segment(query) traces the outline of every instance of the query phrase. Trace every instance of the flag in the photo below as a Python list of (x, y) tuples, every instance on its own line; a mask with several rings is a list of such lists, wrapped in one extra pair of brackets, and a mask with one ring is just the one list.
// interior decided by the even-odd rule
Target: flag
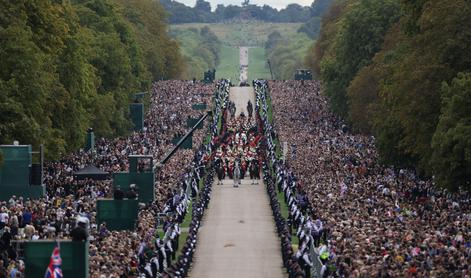
[(62, 262), (62, 260), (60, 256), (60, 249), (58, 244), (54, 249), (52, 254), (51, 257), (49, 265), (44, 276), (44, 278), (63, 278), (61, 266)]

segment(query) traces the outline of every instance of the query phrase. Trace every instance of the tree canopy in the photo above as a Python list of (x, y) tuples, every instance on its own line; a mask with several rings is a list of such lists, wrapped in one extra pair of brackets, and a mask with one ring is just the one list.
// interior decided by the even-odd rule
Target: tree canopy
[(0, 8), (0, 135), (0, 142), (11, 144), (14, 139), (24, 144), (45, 144), (48, 158), (55, 158), (64, 153), (83, 146), (87, 127), (93, 127), (99, 136), (111, 136), (125, 134), (129, 129), (128, 105), (134, 92), (148, 89), (152, 80), (175, 77), (179, 74), (181, 68), (178, 45), (166, 35), (164, 11), (160, 5), (152, 0), (134, 1), (102, 0), (42, 1), (25, 0), (21, 1), (0, 1)]
[(470, 127), (469, 82), (471, 66), (471, 5), (465, 0), (450, 1), (442, 0), (399, 1), (394, 0), (347, 0), (333, 6), (323, 19), (319, 39), (306, 58), (312, 69), (319, 73), (324, 85), (324, 89), (333, 111), (350, 122), (355, 130), (375, 135), (382, 159), (387, 163), (415, 168), (419, 174), (436, 177), (440, 184), (454, 190), (461, 186), (470, 188)]
[[(316, 12), (311, 11), (312, 7), (307, 7), (296, 4), (291, 4), (279, 11), (267, 5), (260, 6), (252, 4), (248, 1), (244, 1), (241, 6), (233, 5), (226, 5), (219, 4), (213, 13), (210, 2), (203, 0), (197, 0), (194, 7), (187, 6), (177, 1), (169, 0), (160, 0), (160, 2), (169, 14), (169, 23), (173, 24), (182, 23), (204, 23), (221, 22), (236, 19), (250, 19), (273, 22), (305, 22), (309, 20), (312, 14), (322, 13), (322, 7), (326, 4), (322, 4), (319, 8), (315, 5)], [(329, 2), (332, 0), (321, 0), (321, 2)]]

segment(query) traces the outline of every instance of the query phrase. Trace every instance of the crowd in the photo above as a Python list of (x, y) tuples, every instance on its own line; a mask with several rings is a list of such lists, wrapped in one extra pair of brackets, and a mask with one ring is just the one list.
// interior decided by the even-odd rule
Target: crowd
[[(310, 269), (317, 266), (309, 255), (313, 247), (321, 262), (319, 271), (325, 276), (367, 277), (371, 276), (464, 277), (471, 275), (471, 214), (469, 193), (460, 191), (452, 194), (437, 188), (431, 180), (422, 180), (410, 170), (389, 167), (379, 163), (374, 137), (350, 134), (345, 124), (329, 112), (328, 105), (321, 93), (319, 83), (314, 81), (258, 81), (254, 84), (257, 94), (255, 111), (257, 119), (246, 116), (227, 119), (223, 116), (231, 107), (227, 100), (229, 84), (223, 81), (218, 84), (213, 120), (210, 124), (211, 139), (203, 145), (206, 128), (194, 131), (193, 142), (200, 149), (180, 150), (157, 173), (155, 203), (141, 204), (136, 229), (132, 231), (109, 231), (105, 225), (96, 226), (96, 198), (113, 197), (112, 181), (75, 180), (72, 173), (90, 164), (111, 173), (128, 170), (128, 155), (133, 154), (152, 155), (156, 162), (172, 147), (172, 139), (185, 135), (187, 118), (199, 118), (204, 112), (191, 109), (191, 104), (209, 103), (214, 87), (188, 81), (162, 81), (154, 85), (143, 131), (122, 138), (97, 140), (94, 151), (81, 151), (66, 156), (60, 161), (48, 163), (44, 171), (47, 193), (45, 198), (33, 200), (13, 195), (8, 202), (0, 202), (0, 277), (22, 277), (24, 263), (13, 240), (62, 239), (80, 237), (80, 227), (89, 229), (91, 277), (156, 277), (158, 271), (168, 277), (185, 276), (188, 271), (196, 245), (196, 236), (204, 210), (209, 201), (214, 171), (206, 166), (214, 156), (225, 173), (231, 173), (231, 159), (257, 157), (258, 131), (263, 128), (266, 154), (263, 158), (264, 174), (281, 243), (284, 264), (291, 278), (309, 276)], [(187, 240), (182, 248), (178, 247), (179, 227), (191, 203), (193, 210)], [(283, 192), (289, 211), (289, 218), (285, 220), (281, 215), (276, 190)], [(280, 159), (278, 140), (289, 143), (290, 148), (284, 160)], [(161, 223), (164, 236), (158, 236), (158, 213), (170, 215)], [(293, 250), (291, 243), (293, 234), (300, 240), (297, 250)], [(273, 108), (273, 120), (269, 117), (268, 92)], [(205, 175), (204, 188), (197, 186)]]
[[(303, 259), (308, 258), (306, 255), (299, 257), (295, 256), (292, 246), (292, 240), (291, 229), (289, 220), (283, 217), (281, 211), (281, 205), (279, 202), (275, 184), (275, 180), (273, 174), (277, 164), (273, 127), (269, 118), (269, 112), (268, 91), (267, 82), (262, 80), (254, 80), (253, 84), (256, 95), (256, 104), (257, 120), (261, 133), (263, 130), (263, 136), (261, 151), (260, 155), (263, 161), (263, 168), (264, 180), (266, 184), (271, 206), (273, 213), (275, 222), (281, 245), (283, 265), (286, 268), (290, 278), (300, 278), (305, 277), (309, 270), (303, 269)], [(290, 206), (295, 204), (295, 202), (290, 202)]]
[[(195, 253), (197, 242), (197, 235), (205, 209), (209, 208), (208, 207), (213, 182), (214, 172), (214, 168), (210, 166), (209, 171), (206, 176), (204, 186), (197, 201), (193, 203), (192, 212), (192, 217), (187, 238), (185, 244), (182, 248), (181, 253), (176, 262), (165, 270), (162, 274), (163, 277), (173, 278), (176, 277), (186, 277), (189, 271), (192, 262), (194, 251)], [(157, 277), (157, 272), (152, 272), (152, 275), (147, 274), (146, 278)]]
[(279, 189), (284, 191), (286, 200), (290, 207), (290, 224), (301, 241), (297, 255), (299, 262), (303, 262), (304, 250), (312, 242), (323, 264), (322, 276), (359, 277), (466, 277), (471, 275), (471, 223), (470, 196), (468, 192), (460, 191), (453, 194), (436, 187), (433, 181), (420, 179), (412, 170), (396, 169), (379, 163), (374, 137), (350, 134), (347, 126), (329, 111), (327, 102), (320, 92), (320, 83), (313, 81), (271, 81), (268, 85), (273, 107), (274, 129), (269, 135), (283, 142), (287, 142), (290, 149), (282, 162), (275, 152), (271, 161), (274, 165)]
[[(213, 162), (214, 152), (218, 145), (216, 139), (221, 131), (221, 127), (219, 123), (225, 113), (225, 107), (227, 104), (229, 85), (228, 81), (222, 80), (217, 83), (217, 86), (212, 121), (209, 127), (210, 135), (208, 142), (201, 146), (194, 158), (189, 171), (184, 174), (179, 194), (175, 194), (173, 198), (169, 199), (163, 210), (164, 213), (175, 212), (176, 216), (168, 222), (164, 223), (163, 228), (165, 235), (162, 240), (157, 236), (154, 246), (144, 243), (142, 243), (139, 249), (139, 256), (142, 267), (141, 277), (152, 278), (161, 276), (166, 277), (185, 277), (188, 273), (196, 246), (196, 237), (204, 211), (208, 205), (213, 181), (214, 171)], [(187, 211), (190, 197), (192, 198), (192, 213), (187, 238), (184, 245), (176, 258), (179, 242), (178, 238), (179, 230), (179, 225), (183, 220)], [(203, 188), (200, 188), (200, 181), (204, 181)], [(171, 260), (175, 260), (173, 264)]]
[[(157, 214), (168, 208), (168, 200), (178, 199), (175, 195), (183, 195), (181, 191), (184, 184), (185, 173), (192, 172), (192, 159), (197, 156), (194, 150), (179, 150), (160, 170), (156, 177), (156, 201), (150, 204), (141, 204), (136, 229), (132, 231), (108, 231), (105, 224), (97, 228), (95, 219), (96, 215), (95, 204), (97, 198), (113, 196), (111, 181), (75, 180), (72, 173), (90, 164), (110, 173), (128, 170), (128, 158), (130, 154), (152, 155), (156, 162), (172, 147), (172, 138), (181, 136), (189, 129), (186, 125), (189, 117), (197, 118), (206, 112), (190, 109), (193, 103), (209, 103), (214, 90), (213, 86), (196, 82), (182, 81), (163, 81), (155, 84), (152, 89), (149, 109), (146, 114), (144, 131), (134, 132), (127, 137), (112, 139), (100, 138), (96, 142), (94, 151), (86, 152), (82, 150), (66, 156), (60, 161), (48, 163), (45, 167), (44, 175), (47, 192), (46, 197), (38, 200), (33, 200), (13, 195), (9, 201), (0, 203), (0, 276), (17, 272), (21, 277), (24, 267), (17, 245), (10, 244), (12, 240), (64, 239), (73, 238), (78, 222), (84, 222), (89, 230), (90, 250), (90, 277), (125, 277), (137, 275), (140, 263), (138, 254), (144, 245), (150, 246), (154, 243)], [(201, 146), (207, 129), (199, 129), (193, 135), (193, 145)], [(179, 209), (181, 215), (185, 213), (180, 205), (169, 209)]]

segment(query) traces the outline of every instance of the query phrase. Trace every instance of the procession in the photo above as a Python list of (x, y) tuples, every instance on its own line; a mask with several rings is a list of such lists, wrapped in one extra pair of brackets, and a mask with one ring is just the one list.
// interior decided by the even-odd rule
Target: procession
[(308, 278), (471, 277), (471, 43), (471, 3), (466, 0), (312, 0), (286, 1), (144, 0), (112, 0), (26, 1), (0, 1), (0, 208), (0, 278)]

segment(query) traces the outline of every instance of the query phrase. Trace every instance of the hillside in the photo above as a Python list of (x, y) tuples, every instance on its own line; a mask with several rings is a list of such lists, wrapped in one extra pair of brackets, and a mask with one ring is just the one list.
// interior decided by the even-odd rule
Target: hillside
[(274, 23), (258, 21), (242, 21), (244, 22), (224, 23), (213, 23), (215, 24), (199, 23), (175, 24), (170, 25), (170, 33), (175, 30), (196, 29), (200, 29), (208, 26), (223, 44), (230, 46), (235, 46), (264, 47), (270, 33), (277, 31), (283, 36), (291, 36), (295, 35), (302, 24), (300, 23)]
[(214, 66), (216, 61), (206, 59), (200, 56), (190, 55), (200, 43), (200, 39), (195, 35), (200, 30), (208, 28), (222, 45), (219, 55), (219, 60), (215, 67), (217, 71), (217, 78), (229, 78), (234, 81), (238, 74), (238, 46), (247, 46), (251, 48), (249, 71), (249, 79), (256, 78), (271, 78), (266, 60), (271, 59), (275, 79), (291, 79), (295, 68), (304, 67), (304, 57), (309, 47), (313, 41), (306, 34), (297, 32), (302, 23), (274, 23), (259, 21), (237, 21), (230, 23), (218, 23), (212, 24), (200, 23), (178, 24), (170, 25), (170, 34), (180, 42), (187, 66), (185, 78), (201, 78), (205, 70)]

